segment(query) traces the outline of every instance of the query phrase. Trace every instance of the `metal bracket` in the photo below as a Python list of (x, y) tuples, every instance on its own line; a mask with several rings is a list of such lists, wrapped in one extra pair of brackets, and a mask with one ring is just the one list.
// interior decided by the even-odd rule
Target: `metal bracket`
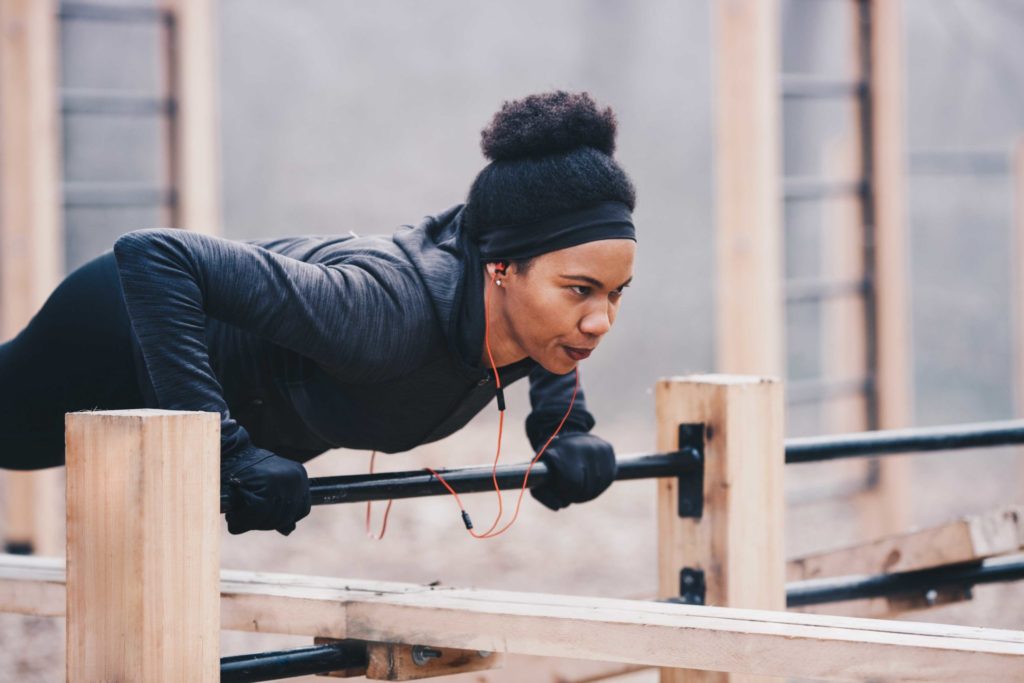
[(680, 457), (689, 459), (695, 462), (696, 467), (687, 473), (678, 477), (678, 517), (698, 519), (702, 517), (704, 502), (704, 463), (705, 425), (701, 423), (679, 424), (678, 440)]
[(685, 567), (680, 571), (680, 597), (677, 601), (683, 604), (700, 605), (704, 605), (706, 598), (706, 589), (705, 574), (703, 570)]

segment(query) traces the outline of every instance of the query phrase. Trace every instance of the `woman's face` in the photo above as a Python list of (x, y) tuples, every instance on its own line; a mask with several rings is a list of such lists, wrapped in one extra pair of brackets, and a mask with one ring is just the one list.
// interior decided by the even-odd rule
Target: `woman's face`
[[(503, 285), (491, 289), (501, 320), (499, 324), (510, 348), (530, 357), (552, 373), (563, 374), (571, 371), (596, 348), (615, 321), (624, 288), (632, 280), (636, 243), (627, 239), (612, 239), (591, 242), (541, 255), (532, 260), (525, 272), (518, 272), (514, 265), (510, 265), (504, 275), (498, 275)], [(488, 264), (488, 275), (497, 275), (495, 264)]]

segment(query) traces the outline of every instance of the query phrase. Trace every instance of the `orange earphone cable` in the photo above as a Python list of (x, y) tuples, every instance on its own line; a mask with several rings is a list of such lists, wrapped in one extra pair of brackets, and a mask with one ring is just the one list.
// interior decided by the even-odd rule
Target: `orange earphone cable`
[(493, 538), (507, 531), (517, 519), (523, 498), (528, 485), (528, 480), (534, 466), (563, 427), (573, 407), (579, 386), (579, 371), (577, 366), (575, 373), (575, 387), (567, 410), (555, 431), (531, 461), (524, 476), (512, 519), (498, 531), (494, 531), (503, 516), (503, 496), (497, 481), (496, 470), (500, 458), (505, 407), (503, 392), (499, 373), (493, 358), (489, 342), (489, 298), (485, 290), (484, 298), (485, 302), (485, 347), (495, 378), (499, 410), (499, 422), (497, 452), (492, 467), (492, 479), (498, 499), (498, 513), (490, 528), (486, 532), (480, 533), (473, 531), (471, 520), (458, 494), (438, 472), (429, 467), (424, 468), (438, 479), (454, 498), (459, 507), (468, 532), (473, 537), (479, 539)]
[[(365, 529), (367, 537), (374, 540), (382, 540), (386, 532), (389, 514), (393, 503), (393, 499), (389, 499), (384, 514), (381, 530), (378, 536), (371, 531), (372, 501), (367, 501), (366, 507), (365, 524)], [(374, 466), (376, 451), (372, 451), (370, 460), (369, 472), (371, 475), (374, 471)]]

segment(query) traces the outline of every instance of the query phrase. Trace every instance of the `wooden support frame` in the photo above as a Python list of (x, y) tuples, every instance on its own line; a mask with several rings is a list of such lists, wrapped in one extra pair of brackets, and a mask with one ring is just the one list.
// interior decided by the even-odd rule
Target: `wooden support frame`
[[(63, 270), (63, 231), (60, 210), (60, 138), (57, 101), (58, 82), (56, 0), (0, 0), (0, 343), (12, 337), (24, 327), (60, 280)], [(45, 554), (60, 554), (64, 542), (60, 519), (60, 471), (53, 470), (34, 473), (4, 472), (4, 540), (6, 547)]]
[(209, 0), (161, 0), (161, 5), (168, 13), (170, 20), (165, 32), (164, 47), (168, 95), (174, 98), (176, 105), (172, 120), (165, 134), (168, 152), (167, 176), (175, 191), (176, 203), (169, 215), (169, 223), (174, 226), (206, 234), (218, 235), (222, 233), (220, 162), (215, 68), (215, 43), (214, 4)]
[[(1024, 134), (1016, 140), (1012, 153), (1012, 164), (1013, 224), (1011, 241), (1014, 259), (1011, 269), (1014, 275), (1014, 291), (1011, 297), (1015, 337), (1014, 352), (1014, 397), (1017, 416), (1024, 416)], [(1020, 449), (1017, 458), (1017, 473), (1018, 491), (1024, 491), (1024, 449)]]
[(714, 4), (714, 38), (716, 47), (715, 138), (716, 181), (716, 369), (725, 373), (784, 376), (784, 340), (781, 251), (781, 137), (780, 133), (779, 18), (777, 0), (717, 0)]
[[(221, 575), (221, 610), (224, 629), (369, 640), (553, 657), (568, 657), (661, 666), (699, 668), (749, 674), (833, 680), (906, 679), (936, 681), (974, 681), (1009, 680), (1024, 664), (1024, 633), (1005, 630), (598, 598), (462, 589), (296, 575), (223, 571)], [(0, 560), (0, 610), (60, 616), (64, 603), (63, 569), (59, 561), (48, 558), (7, 557)]]
[[(705, 588), (705, 605), (785, 610), (783, 523), (784, 510), (783, 469), (785, 464), (782, 385), (774, 379), (710, 375), (660, 380), (656, 389), (659, 452), (678, 450), (680, 424), (703, 424), (705, 439), (703, 494), (705, 507), (699, 519), (679, 517), (679, 480), (665, 479), (658, 480), (659, 597), (666, 598), (680, 596), (683, 569), (702, 572)], [(718, 674), (664, 670), (661, 681), (700, 681), (721, 679)]]
[[(871, 198), (869, 237), (873, 252), (875, 351), (874, 363), (877, 429), (893, 429), (911, 426), (913, 420), (909, 285), (907, 279), (909, 258), (906, 201), (907, 196), (904, 103), (904, 50), (903, 3), (886, 0), (867, 0), (870, 92), (868, 114), (871, 130), (869, 193)], [(874, 519), (867, 521), (864, 534), (868, 538), (900, 532), (908, 528), (911, 520), (911, 464), (906, 458), (886, 458), (878, 464), (874, 495), (860, 503), (863, 511), (874, 510)]]
[(219, 510), (220, 415), (211, 413), (146, 410), (70, 413), (66, 420), (67, 460), (67, 681), (127, 680), (161, 682), (213, 683), (219, 680), (219, 629), (218, 592), (220, 527)]
[(1024, 506), (1015, 505), (1004, 507), (982, 515), (973, 515), (933, 527), (913, 531), (853, 546), (813, 554), (790, 560), (787, 564), (787, 579), (793, 581), (852, 575), (872, 575), (911, 571), (947, 565), (979, 561), (992, 557), (1018, 552), (1024, 547)]

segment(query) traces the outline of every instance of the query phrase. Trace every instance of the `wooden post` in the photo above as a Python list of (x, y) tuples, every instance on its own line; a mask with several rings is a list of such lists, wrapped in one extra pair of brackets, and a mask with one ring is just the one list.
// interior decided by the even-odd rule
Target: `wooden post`
[[(62, 222), (60, 208), (60, 149), (57, 98), (57, 9), (55, 0), (0, 0), (0, 201), (0, 342), (11, 338), (24, 327), (59, 282), (63, 269)], [(61, 491), (59, 470), (35, 473), (4, 473), (4, 538), (7, 549), (53, 555), (61, 553), (63, 545), (60, 517)]]
[(69, 413), (66, 419), (67, 467), (67, 681), (71, 683), (105, 680), (161, 682), (214, 682), (219, 680), (219, 415), (211, 413), (141, 410)]
[[(1014, 361), (1015, 390), (1014, 397), (1017, 417), (1024, 417), (1024, 137), (1020, 137), (1015, 143), (1012, 160), (1013, 228), (1012, 240), (1014, 257), (1012, 270), (1014, 277), (1014, 291), (1011, 298), (1014, 324), (1015, 324)], [(1024, 447), (1018, 451), (1018, 494), (1024, 497)]]
[[(875, 296), (877, 425), (880, 430), (911, 426), (913, 420), (909, 294), (908, 287), (908, 236), (905, 203), (906, 197), (903, 56), (904, 34), (902, 20), (902, 3), (889, 0), (869, 0), (870, 33), (870, 112), (871, 137), (870, 192), (873, 202), (873, 227)], [(904, 458), (887, 458), (878, 465), (877, 497), (863, 504), (878, 514), (870, 529), (872, 536), (898, 533), (910, 526), (911, 463)]]
[(716, 366), (720, 372), (783, 376), (784, 360), (781, 230), (781, 212), (779, 82), (779, 18), (776, 0), (719, 0), (715, 3), (716, 107), (715, 153), (716, 165), (716, 211), (717, 275)]
[[(783, 537), (784, 509), (783, 470), (785, 462), (782, 384), (767, 378), (712, 375), (666, 379), (658, 382), (656, 396), (659, 452), (673, 451), (679, 447), (679, 425), (699, 423), (705, 424), (704, 505), (700, 519), (679, 517), (678, 479), (658, 480), (659, 596), (665, 598), (680, 595), (681, 571), (685, 568), (703, 571), (706, 589), (704, 603), (709, 605), (777, 610), (785, 610), (785, 567)], [(665, 669), (661, 676), (662, 682), (747, 680), (715, 673)]]
[(162, 0), (162, 5), (171, 17), (165, 37), (167, 91), (176, 101), (175, 115), (168, 132), (168, 179), (176, 193), (176, 210), (171, 212), (170, 225), (217, 236), (223, 231), (220, 204), (220, 175), (215, 73), (214, 6), (211, 0)]

